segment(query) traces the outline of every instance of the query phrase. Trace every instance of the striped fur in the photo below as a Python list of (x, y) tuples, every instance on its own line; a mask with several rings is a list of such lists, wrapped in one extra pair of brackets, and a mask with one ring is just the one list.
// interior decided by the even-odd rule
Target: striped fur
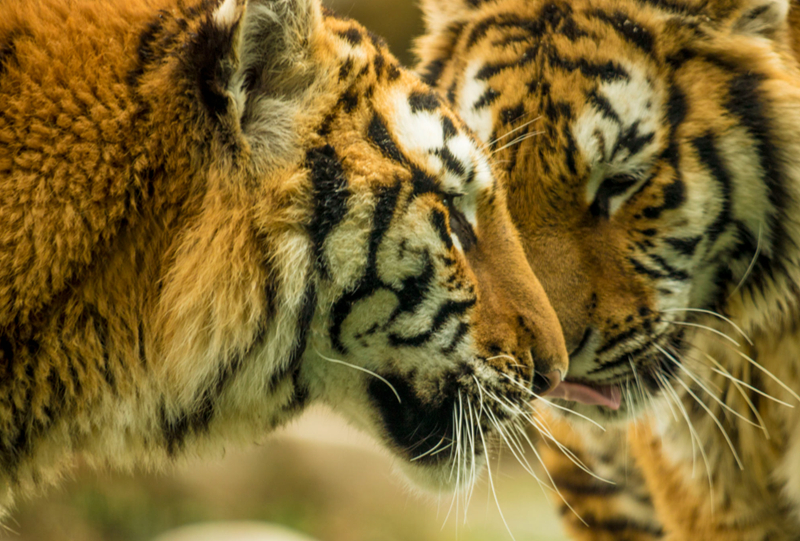
[(800, 142), (800, 78), (792, 51), (798, 41), (787, 29), (788, 2), (780, 0), (502, 0), (490, 1), (430, 0), (424, 3), (429, 31), (418, 43), (420, 75), (444, 93), (504, 169), (512, 218), (521, 231), (527, 256), (558, 314), (571, 356), (567, 380), (621, 391), (620, 411), (570, 402), (560, 403), (614, 428), (607, 434), (589, 434), (590, 428), (559, 428), (556, 436), (571, 442), (588, 464), (617, 483), (612, 489), (582, 473), (558, 451), (546, 451), (548, 464), (565, 487), (563, 493), (589, 528), (563, 506), (569, 529), (576, 539), (795, 540), (800, 530), (800, 426), (795, 411), (771, 398), (797, 405), (800, 386)]
[[(458, 402), (487, 391), (511, 404), (523, 404), (546, 372), (567, 370), (567, 356), (557, 318), (529, 267), (487, 157), (460, 119), (426, 85), (399, 67), (381, 40), (353, 22), (322, 10), (316, 0), (204, 0), (197, 4), (160, 0), (90, 1), (4, 0), (0, 5), (0, 371), (0, 506), (7, 507), (15, 495), (55, 481), (76, 454), (95, 464), (156, 465), (231, 441), (253, 441), (294, 416), (312, 401), (325, 402), (382, 441), (416, 480), (442, 487), (468, 486), (467, 472), (451, 475), (454, 452), (432, 453), (434, 445), (451, 448)], [(485, 430), (488, 443), (474, 446), (479, 466), (495, 431), (485, 417), (457, 422)], [(486, 401), (501, 423), (514, 420), (510, 408)]]

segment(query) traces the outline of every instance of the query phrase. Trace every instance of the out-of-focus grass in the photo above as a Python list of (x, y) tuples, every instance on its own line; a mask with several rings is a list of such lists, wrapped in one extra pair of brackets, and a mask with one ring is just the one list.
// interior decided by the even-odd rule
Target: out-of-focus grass
[[(368, 439), (328, 412), (315, 410), (259, 447), (230, 451), (223, 460), (193, 460), (164, 475), (139, 472), (133, 475), (79, 471), (75, 480), (41, 498), (22, 504), (8, 524), (16, 532), (1, 537), (23, 541), (146, 541), (166, 530), (190, 523), (226, 520), (257, 520), (281, 524), (324, 541), (495, 541), (511, 539), (502, 523), (484, 475), (465, 514), (462, 506), (457, 521), (454, 508), (445, 524), (451, 497), (420, 493), (408, 488), (401, 475), (394, 471), (393, 459)], [(500, 504), (511, 530), (519, 541), (563, 541), (556, 514), (535, 482), (506, 452), (494, 477)]]

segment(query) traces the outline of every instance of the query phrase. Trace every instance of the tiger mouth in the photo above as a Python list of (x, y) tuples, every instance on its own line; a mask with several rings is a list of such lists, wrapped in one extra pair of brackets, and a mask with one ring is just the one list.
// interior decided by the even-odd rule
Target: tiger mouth
[(622, 393), (619, 385), (596, 385), (588, 383), (584, 383), (567, 378), (560, 383), (547, 394), (547, 398), (554, 399), (554, 398), (566, 400), (588, 405), (603, 406), (615, 411), (619, 410), (621, 406)]

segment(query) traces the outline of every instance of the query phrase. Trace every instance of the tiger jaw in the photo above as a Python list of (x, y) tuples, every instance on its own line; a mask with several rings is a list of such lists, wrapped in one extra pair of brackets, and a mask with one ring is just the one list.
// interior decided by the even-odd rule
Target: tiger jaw
[(473, 361), (464, 365), (459, 372), (454, 372), (442, 378), (436, 378), (438, 391), (430, 395), (427, 384), (413, 373), (404, 377), (387, 375), (369, 382), (368, 393), (379, 412), (385, 442), (402, 459), (401, 467), (406, 474), (420, 485), (431, 488), (453, 490), (468, 489), (479, 477), (486, 461), (487, 453), (498, 438), (506, 439), (509, 432), (523, 428), (526, 420), (520, 425), (518, 421), (530, 415), (527, 404), (532, 396), (529, 382), (507, 376), (483, 366), (483, 361)]

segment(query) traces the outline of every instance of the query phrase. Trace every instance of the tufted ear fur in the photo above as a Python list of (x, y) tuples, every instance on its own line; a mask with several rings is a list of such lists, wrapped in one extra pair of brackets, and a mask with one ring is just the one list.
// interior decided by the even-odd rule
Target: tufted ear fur
[(277, 156), (288, 149), (294, 130), (292, 122), (304, 92), (313, 84), (315, 71), (312, 65), (314, 39), (322, 27), (320, 0), (221, 0), (199, 29), (190, 47), (189, 56), (197, 83), (198, 95), (207, 112), (231, 132), (242, 135), (258, 156)]
[(470, 16), (483, 2), (480, 0), (422, 0), (421, 5), (425, 21), (426, 29), (427, 33), (439, 33), (444, 31), (452, 25), (467, 20)]
[(777, 39), (785, 35), (790, 6), (788, 0), (744, 0), (733, 21), (731, 28), (734, 33), (765, 37), (769, 39)]
[(435, 86), (445, 62), (449, 58), (460, 28), (470, 19), (483, 3), (483, 0), (422, 0), (421, 5), (425, 22), (425, 33), (415, 41), (414, 50), (419, 61), (418, 70), (422, 78), (429, 84)]

